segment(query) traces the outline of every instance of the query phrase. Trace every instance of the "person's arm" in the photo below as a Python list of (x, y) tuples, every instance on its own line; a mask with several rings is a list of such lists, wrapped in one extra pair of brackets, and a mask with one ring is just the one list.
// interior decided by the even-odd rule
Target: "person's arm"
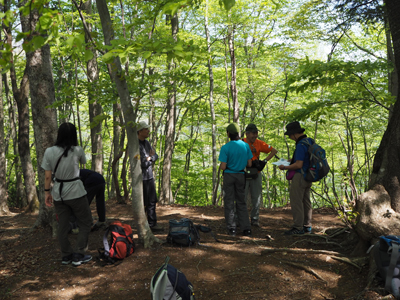
[(152, 147), (149, 154), (150, 156), (148, 157), (148, 161), (150, 161), (154, 162), (158, 160), (158, 156), (154, 149)]
[(278, 166), (280, 170), (294, 170), (301, 169), (303, 165), (303, 161), (296, 161), (296, 162), (288, 166), (280, 165)]
[(269, 154), (266, 158), (265, 160), (268, 161), (273, 158), (278, 151), (275, 149), (273, 147)]
[(224, 171), (225, 169), (226, 171), (227, 163), (223, 162), (222, 162), (221, 161), (220, 168), (220, 169)]
[(46, 206), (51, 207), (53, 204), (53, 199), (50, 190), (51, 181), (52, 175), (52, 171), (50, 170), (45, 170), (45, 186), (44, 184), (45, 192), (45, 204)]
[(252, 165), (252, 159), (248, 159), (247, 163), (247, 167), (251, 167)]

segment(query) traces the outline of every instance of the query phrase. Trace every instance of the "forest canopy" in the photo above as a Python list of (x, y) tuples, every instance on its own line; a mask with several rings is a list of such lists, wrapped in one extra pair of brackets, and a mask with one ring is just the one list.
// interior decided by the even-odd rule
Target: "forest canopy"
[[(126, 149), (129, 145), (124, 135), (125, 125), (115, 82), (111, 79), (112, 63), (116, 57), (120, 59), (122, 71), (119, 75), (126, 82), (137, 122), (143, 120), (151, 124), (150, 142), (161, 157), (154, 167), (159, 193), (164, 178), (170, 176), (171, 199), (161, 197), (161, 202), (195, 205), (208, 205), (221, 203), (217, 153), (226, 140), (225, 127), (232, 121), (239, 122), (243, 135), (246, 124), (253, 123), (260, 129), (259, 138), (277, 149), (279, 157), (290, 159), (295, 146), (283, 135), (286, 123), (300, 121), (307, 134), (323, 146), (327, 153), (331, 171), (326, 180), (313, 186), (313, 206), (335, 206), (347, 222), (352, 222), (351, 204), (359, 194), (367, 190), (374, 158), (396, 99), (396, 85), (391, 81), (394, 71), (390, 38), (382, 13), (382, 6), (368, 6), (362, 11), (356, 9), (358, 1), (339, 1), (335, 4), (327, 4), (323, 1), (262, 0), (250, 1), (108, 1), (107, 5), (111, 15), (113, 40), (107, 45), (96, 3), (88, 2), (40, 1), (4, 2), (2, 17), (4, 29), (0, 62), (3, 72), (1, 117), (3, 121), (5, 163), (3, 169), (9, 206), (23, 207), (27, 205), (21, 165), (29, 162), (22, 160), (18, 149), (20, 104), (16, 99), (21, 91), (27, 65), (26, 54), (49, 45), (55, 100), (48, 107), (56, 110), (58, 124), (68, 121), (78, 125), (80, 143), (86, 152), (89, 163), (86, 167), (102, 172), (107, 182), (107, 198), (127, 195), (132, 188), (129, 179), (129, 162)], [(288, 201), (288, 183), (283, 173), (269, 162), (262, 174), (264, 205), (270, 207), (287, 205)], [(29, 127), (29, 151), (34, 174), (38, 173), (34, 127)], [(38, 18), (34, 31), (24, 31), (21, 25), (32, 10), (37, 10)], [(162, 170), (169, 159), (170, 174)], [(113, 179), (113, 166), (117, 173), (117, 188)], [(173, 149), (172, 156), (165, 155), (166, 149)], [(31, 113), (23, 117), (33, 122)], [(49, 137), (49, 143), (54, 144), (54, 137)], [(39, 186), (39, 179), (35, 177), (35, 185)], [(167, 134), (172, 125), (172, 135)], [(33, 104), (28, 100), (30, 111)]]

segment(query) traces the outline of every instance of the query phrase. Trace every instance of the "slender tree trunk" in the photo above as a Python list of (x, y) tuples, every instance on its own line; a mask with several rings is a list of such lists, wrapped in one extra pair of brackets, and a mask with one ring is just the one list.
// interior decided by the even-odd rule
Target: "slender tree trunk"
[[(39, 212), (39, 199), (37, 193), (35, 179), (35, 173), (33, 167), (30, 153), (29, 136), (29, 130), (30, 126), (29, 121), (29, 103), (28, 99), (29, 95), (29, 84), (27, 71), (27, 67), (25, 65), (25, 70), (20, 85), (19, 89), (17, 83), (17, 78), (14, 65), (10, 69), (10, 76), (14, 99), (17, 104), (18, 114), (18, 152), (21, 162), (22, 171), (24, 180), (24, 185), (25, 194), (24, 192), (25, 200), (21, 202), (23, 206), (27, 205), (27, 212)], [(7, 27), (5, 31), (7, 34), (7, 42), (12, 49), (12, 43), (11, 28)]]
[[(56, 235), (56, 231), (57, 225), (54, 216), (54, 208), (50, 209), (45, 206), (44, 199), (44, 171), (41, 166), (45, 149), (53, 145), (55, 141), (57, 130), (56, 111), (52, 108), (48, 108), (55, 102), (55, 94), (51, 63), (50, 48), (48, 43), (40, 48), (26, 53), (26, 57), (27, 63), (26, 67), (28, 76), (31, 99), (32, 114), (35, 142), (37, 161), (37, 169), (39, 185), (39, 196), (40, 204), (38, 217), (33, 227), (49, 225), (53, 228), (53, 235)], [(27, 17), (20, 13), (21, 24), (23, 32), (32, 32), (32, 34), (26, 37), (27, 43), (34, 36), (41, 33), (34, 32), (39, 19), (38, 11), (33, 9)], [(25, 5), (25, 2), (20, 4)]]
[[(3, 87), (2, 80), (0, 80), (0, 216), (8, 215), (10, 212), (8, 206), (8, 194), (6, 184), (6, 171), (7, 171), (5, 155), (5, 142), (4, 115), (4, 107), (3, 102), (4, 104), (3, 93)], [(3, 9), (3, 5), (0, 5), (0, 8)], [(0, 33), (0, 41), (1, 39), (1, 31)], [(1, 53), (0, 56), (1, 58)]]
[[(91, 42), (89, 34), (92, 32), (92, 27), (91, 22), (86, 22), (87, 29), (89, 32), (85, 31), (85, 41), (89, 48), (93, 54), (93, 58), (87, 62), (87, 73), (89, 84), (88, 94), (89, 106), (89, 117), (91, 125), (91, 140), (92, 154), (91, 169), (96, 172), (102, 174), (103, 170), (103, 157), (102, 134), (102, 121), (95, 120), (96, 117), (101, 115), (103, 110), (101, 104), (97, 101), (98, 97), (97, 96), (99, 92), (98, 85), (99, 73), (97, 61), (97, 51)], [(88, 0), (82, 4), (82, 11), (85, 12), (88, 16), (92, 16), (92, 1)]]
[[(164, 160), (162, 172), (162, 177), (160, 198), (160, 202), (164, 204), (169, 204), (173, 202), (173, 197), (171, 187), (171, 176), (172, 158), (174, 147), (175, 134), (176, 114), (176, 94), (175, 83), (174, 79), (170, 79), (168, 91), (167, 114), (165, 129), (165, 147)], [(167, 16), (167, 23), (170, 22), (171, 26), (172, 35), (175, 41), (177, 40), (178, 26), (178, 17), (176, 13), (174, 16)], [(169, 64), (169, 68), (170, 78), (174, 78), (175, 63), (173, 59)]]
[(3, 83), (5, 95), (8, 103), (9, 119), (9, 140), (13, 141), (12, 145), (13, 149), (14, 156), (12, 165), (15, 170), (15, 188), (16, 190), (14, 201), (16, 207), (22, 208), (27, 206), (26, 195), (25, 191), (24, 184), (22, 177), (23, 176), (22, 171), (20, 159), (20, 155), (18, 143), (18, 136), (17, 132), (18, 128), (16, 118), (17, 120), (17, 110), (18, 112), (17, 104), (11, 96), (9, 88), (6, 73), (3, 76)]
[[(143, 198), (142, 175), (140, 160), (139, 145), (136, 128), (136, 118), (129, 94), (128, 86), (123, 73), (119, 57), (116, 57), (109, 68), (111, 71), (111, 75), (112, 79), (116, 85), (124, 115), (124, 119), (125, 123), (129, 146), (129, 151), (132, 193), (131, 197), (134, 216), (138, 229), (139, 240), (147, 247), (151, 246), (155, 241), (159, 241), (152, 233), (148, 224), (144, 209)], [(96, 1), (104, 35), (105, 44), (109, 46), (114, 38), (113, 25), (107, 5), (105, 0)]]
[(228, 26), (228, 43), (231, 61), (231, 76), (230, 87), (232, 99), (233, 109), (233, 122), (239, 123), (239, 111), (238, 94), (236, 82), (236, 61), (234, 43), (234, 37), (235, 29), (233, 25)]
[(231, 110), (230, 95), (229, 78), (228, 71), (227, 54), (226, 43), (226, 39), (224, 39), (225, 52), (224, 59), (224, 63), (226, 79), (226, 88), (228, 107), (228, 123), (232, 122), (231, 121)]
[(212, 203), (216, 203), (217, 193), (217, 160), (216, 137), (216, 125), (214, 105), (213, 95), (214, 87), (214, 82), (213, 71), (211, 61), (211, 44), (209, 31), (208, 24), (208, 0), (206, 1), (205, 24), (205, 30), (207, 45), (208, 52), (210, 57), (209, 56), (208, 63), (209, 79), (210, 85), (209, 94), (209, 98), (212, 127), (212, 186)]

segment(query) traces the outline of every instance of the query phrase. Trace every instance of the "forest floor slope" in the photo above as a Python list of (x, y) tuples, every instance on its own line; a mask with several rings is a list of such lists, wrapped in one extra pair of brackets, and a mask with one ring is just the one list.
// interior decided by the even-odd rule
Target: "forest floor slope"
[[(356, 236), (344, 228), (340, 220), (328, 209), (318, 209), (313, 212), (313, 234), (300, 236), (284, 236), (283, 232), (290, 228), (292, 219), (290, 208), (262, 209), (260, 213), (261, 228), (253, 228), (253, 237), (243, 237), (239, 231), (236, 237), (227, 236), (225, 227), (223, 207), (194, 207), (173, 205), (157, 207), (159, 222), (165, 230), (156, 236), (165, 241), (168, 229), (168, 220), (186, 217), (191, 218), (195, 223), (211, 227), (220, 242), (215, 241), (210, 234), (201, 233), (201, 245), (188, 248), (162, 244), (150, 249), (144, 249), (141, 245), (137, 245), (135, 253), (117, 265), (104, 265), (96, 259), (78, 267), (61, 265), (60, 254), (57, 240), (52, 238), (50, 228), (44, 228), (32, 231), (28, 230), (34, 223), (36, 216), (22, 213), (16, 210), (14, 216), (0, 217), (0, 299), (98, 299), (135, 299), (139, 300), (150, 299), (150, 279), (162, 264), (166, 256), (170, 256), (170, 263), (182, 271), (194, 286), (196, 299), (226, 299), (233, 300), (256, 299), (272, 299), (276, 300), (291, 299), (381, 299), (385, 294), (375, 280), (367, 291), (368, 258), (352, 259), (355, 265), (345, 261), (357, 243)], [(130, 205), (120, 205), (109, 199), (107, 203), (107, 221), (120, 220), (133, 226), (135, 240), (137, 236)], [(98, 255), (97, 249), (102, 247), (103, 230), (91, 232), (89, 240), (89, 252), (95, 259)], [(92, 203), (93, 216), (96, 216), (94, 203)], [(71, 235), (71, 241), (75, 241), (77, 237)]]

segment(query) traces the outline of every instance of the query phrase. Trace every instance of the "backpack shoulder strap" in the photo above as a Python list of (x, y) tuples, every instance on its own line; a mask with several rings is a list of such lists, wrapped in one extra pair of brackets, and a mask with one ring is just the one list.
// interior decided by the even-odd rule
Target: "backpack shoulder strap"
[(110, 230), (108, 226), (103, 236), (103, 244), (105, 252), (105, 255), (108, 256), (109, 256), (110, 246), (107, 240), (108, 235)]
[(390, 292), (393, 289), (391, 289), (393, 274), (394, 276), (394, 271), (399, 255), (399, 249), (400, 247), (398, 243), (394, 242), (392, 242), (392, 251), (391, 255), (390, 262), (387, 273), (385, 281), (385, 289)]

